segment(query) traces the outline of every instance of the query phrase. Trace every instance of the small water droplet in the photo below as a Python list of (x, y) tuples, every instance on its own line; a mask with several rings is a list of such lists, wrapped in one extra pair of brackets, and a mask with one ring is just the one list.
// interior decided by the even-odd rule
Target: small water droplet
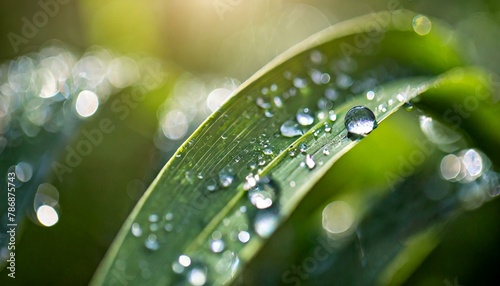
[(200, 286), (205, 285), (205, 284), (207, 280), (207, 271), (205, 267), (192, 267), (194, 268), (190, 270), (188, 274), (188, 280), (191, 285), (196, 286)]
[(270, 103), (265, 101), (263, 98), (260, 97), (256, 99), (256, 104), (260, 107), (264, 109), (269, 109), (271, 107)]
[(273, 92), (276, 92), (278, 88), (278, 85), (275, 83), (274, 83), (270, 86), (270, 90)]
[(297, 150), (294, 148), (293, 148), (289, 150), (289, 156), (291, 157), (295, 157), (297, 154)]
[(308, 84), (306, 79), (304, 78), (297, 77), (293, 79), (293, 85), (297, 88), (301, 89), (307, 87), (307, 83)]
[(326, 133), (330, 133), (332, 131), (332, 127), (327, 123), (329, 122), (325, 122), (324, 125), (324, 130)]
[(298, 123), (293, 120), (287, 120), (281, 125), (280, 129), (281, 135), (285, 136), (286, 137), (294, 137), (303, 135), (303, 133), (301, 129), (299, 127)]
[(406, 102), (404, 105), (405, 110), (408, 111), (412, 111), (414, 109), (414, 105), (410, 102)]
[(318, 108), (321, 110), (327, 110), (332, 108), (333, 107), (333, 103), (329, 100), (325, 98), (320, 98), (317, 103)]
[(279, 193), (279, 189), (276, 183), (272, 179), (268, 177), (264, 177), (257, 182), (254, 188), (250, 189), (248, 192), (248, 196), (250, 201), (253, 205), (259, 209), (263, 209), (268, 208), (272, 205), (277, 198)]
[(269, 89), (267, 87), (263, 87), (261, 90), (261, 92), (263, 95), (267, 95), (269, 93)]
[(264, 154), (267, 155), (271, 155), (273, 154), (273, 150), (270, 148), (265, 148), (263, 151)]
[(313, 136), (317, 139), (319, 136), (321, 132), (321, 129), (318, 129), (313, 132)]
[(309, 154), (307, 154), (305, 158), (305, 162), (306, 166), (310, 169), (312, 169), (316, 166), (316, 162), (315, 162), (313, 157)]
[(215, 253), (219, 253), (223, 251), (225, 246), (224, 242), (220, 239), (212, 239), (210, 243), (210, 247), (211, 251)]
[(330, 153), (329, 149), (326, 147), (323, 149), (323, 155), (328, 156)]
[(350, 109), (345, 116), (345, 126), (349, 133), (357, 135), (364, 136), (368, 134), (377, 127), (377, 124), (375, 116), (371, 110), (365, 107), (361, 106), (357, 106)]
[(171, 212), (167, 213), (165, 216), (165, 218), (167, 221), (171, 221), (172, 220), (174, 216), (173, 217), (173, 213), (169, 213)]
[(414, 31), (419, 35), (423, 36), (428, 34), (431, 31), (432, 27), (432, 23), (429, 18), (426, 17), (422, 15), (418, 15), (414, 17), (412, 22)]
[(165, 231), (169, 232), (173, 230), (173, 225), (169, 223), (166, 223), (164, 227)]
[(338, 93), (335, 89), (331, 88), (327, 88), (325, 91), (325, 97), (330, 100), (333, 101), (335, 101), (338, 97)]
[(375, 96), (375, 93), (372, 91), (368, 91), (366, 95), (367, 99), (369, 100), (373, 100)]
[(246, 190), (250, 190), (252, 188), (256, 186), (258, 179), (258, 175), (255, 176), (251, 173), (245, 177), (244, 189)]
[(250, 234), (246, 231), (240, 231), (238, 234), (238, 240), (243, 243), (247, 243), (250, 239)]
[(295, 181), (291, 180), (293, 181), (290, 181), (289, 185), (291, 186), (289, 187), (293, 187), (292, 188), (296, 186), (296, 185)]
[(155, 251), (159, 249), (159, 244), (157, 240), (157, 238), (155, 234), (150, 234), (146, 240), (145, 243), (145, 247), (150, 250), (153, 251)]
[(206, 189), (209, 191), (215, 191), (217, 188), (217, 181), (216, 183), (215, 179), (211, 179), (207, 182)]
[(151, 222), (157, 222), (158, 220), (158, 215), (156, 214), (151, 214), (150, 216), (149, 214), (148, 220)]
[(201, 172), (197, 174), (197, 178), (200, 179), (200, 180), (204, 178), (203, 173), (202, 174)]
[(187, 267), (191, 265), (191, 260), (189, 256), (185, 255), (180, 255), (178, 259), (179, 264), (183, 266), (183, 267)]
[(386, 112), (387, 110), (387, 104), (383, 103), (379, 104), (377, 108), (379, 112)]
[(276, 107), (281, 108), (283, 107), (283, 102), (281, 98), (282, 97), (276, 96), (273, 99), (273, 101)]
[(157, 223), (151, 223), (149, 229), (150, 227), (150, 231), (154, 232), (158, 230), (159, 227)]
[(308, 108), (302, 108), (304, 109), (299, 109), (299, 110), (296, 115), (296, 119), (299, 124), (303, 126), (308, 126), (314, 123), (314, 113)]
[(140, 237), (142, 234), (142, 229), (138, 223), (133, 223), (131, 227), (131, 233), (136, 237)]
[(260, 236), (264, 238), (268, 238), (275, 230), (278, 224), (278, 216), (275, 210), (263, 210), (263, 211), (259, 211), (256, 216), (254, 222), (254, 228), (256, 233)]
[(234, 178), (234, 173), (233, 169), (229, 166), (224, 167), (219, 173), (219, 181), (222, 187), (226, 188), (230, 186), (233, 182), (235, 177)]
[(308, 147), (305, 143), (301, 143), (299, 146), (299, 149), (301, 153), (305, 153), (306, 152)]
[(264, 115), (269, 118), (273, 117), (275, 115), (275, 111), (271, 109), (267, 109), (264, 111)]
[(337, 116), (334, 110), (330, 110), (328, 114), (329, 117), (328, 117), (330, 121), (334, 122), (335, 120), (336, 122)]

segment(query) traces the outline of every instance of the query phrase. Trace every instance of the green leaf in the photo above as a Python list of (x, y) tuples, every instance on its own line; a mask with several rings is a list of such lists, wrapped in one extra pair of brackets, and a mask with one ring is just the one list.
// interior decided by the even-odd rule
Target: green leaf
[[(416, 33), (412, 25), (415, 14), (403, 11), (392, 13), (378, 13), (344, 22), (313, 36), (276, 59), (243, 84), (227, 102), (194, 133), (167, 164), (141, 199), (123, 226), (93, 279), (92, 284), (141, 283), (170, 284), (181, 281), (199, 284), (205, 280), (211, 284), (224, 284), (233, 281), (246, 263), (252, 259), (278, 225), (287, 219), (310, 189), (340, 157), (359, 142), (348, 138), (343, 118), (352, 107), (360, 105), (371, 109), (380, 123), (411, 99), (430, 89), (439, 89), (442, 82), (457, 74), (452, 69), (461, 65), (460, 55), (455, 51), (456, 37), (434, 21), (431, 31), (423, 36)], [(244, 186), (245, 178), (251, 174), (270, 178), (278, 191), (271, 208), (259, 210), (251, 204)], [(314, 123), (309, 126), (301, 126), (301, 136), (289, 138), (279, 133), (283, 123), (296, 117), (297, 111), (307, 107), (315, 113)], [(210, 249), (210, 241), (220, 237), (224, 243), (224, 251)], [(306, 162), (306, 152), (316, 163)], [(183, 260), (179, 261), (181, 255), (189, 256), (190, 262)], [(299, 151), (301, 144), (305, 144), (303, 155)], [(336, 118), (330, 118), (330, 109), (335, 113)]]

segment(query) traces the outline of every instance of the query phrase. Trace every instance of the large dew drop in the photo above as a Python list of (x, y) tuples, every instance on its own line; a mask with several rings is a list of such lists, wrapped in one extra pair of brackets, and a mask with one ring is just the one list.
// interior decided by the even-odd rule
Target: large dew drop
[(303, 135), (303, 133), (301, 129), (299, 127), (298, 123), (293, 120), (288, 120), (283, 123), (280, 128), (281, 135), (285, 136), (286, 137), (294, 137)]
[(351, 135), (353, 134), (363, 136), (365, 136), (378, 126), (376, 120), (375, 116), (371, 110), (363, 106), (357, 106), (350, 109), (345, 116), (345, 126), (348, 131)]
[(314, 123), (314, 113), (308, 108), (305, 108), (301, 109), (297, 112), (296, 117), (298, 123), (303, 126), (308, 126)]
[(278, 197), (279, 190), (277, 185), (272, 179), (268, 177), (264, 177), (257, 182), (256, 186), (248, 191), (248, 196), (250, 201), (253, 205), (259, 209), (265, 209), (270, 207)]

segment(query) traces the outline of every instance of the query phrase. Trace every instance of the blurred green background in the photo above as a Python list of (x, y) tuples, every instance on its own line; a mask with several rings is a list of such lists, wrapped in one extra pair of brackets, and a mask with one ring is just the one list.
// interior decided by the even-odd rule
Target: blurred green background
[[(21, 161), (29, 164), (32, 173), (26, 182), (19, 182), (17, 200), (19, 225), (16, 244), (16, 280), (7, 278), (7, 269), (1, 270), (0, 285), (83, 285), (87, 284), (118, 230), (139, 197), (178, 146), (238, 85), (276, 56), (312, 34), (343, 20), (381, 10), (408, 9), (442, 19), (472, 42), (465, 48), (471, 63), (499, 73), (500, 2), (493, 0), (471, 1), (390, 0), (386, 1), (254, 1), (230, 0), (152, 1), (43, 0), (39, 2), (6, 0), (0, 12), (0, 41), (1, 85), (11, 81), (8, 73), (21, 68), (12, 63), (26, 54), (36, 62), (59, 51), (68, 52), (71, 64), (83, 58), (97, 57), (100, 66), (106, 69), (119, 58), (116, 74), (131, 74), (127, 81), (117, 81), (111, 86), (93, 86), (104, 90), (97, 112), (91, 116), (65, 115), (61, 126), (56, 131), (44, 129), (32, 134), (13, 135), (16, 116), (20, 116), (19, 110), (9, 113), (6, 94), (1, 99), (2, 144), (0, 150), (0, 171), (5, 174)], [(431, 280), (439, 285), (447, 285), (439, 275), (446, 277), (453, 286), (454, 280), (473, 282), (476, 275), (482, 276), (484, 283), (493, 283), (497, 275), (482, 267), (468, 272), (459, 268), (462, 259), (469, 260), (466, 265), (494, 265), (500, 252), (498, 222), (493, 218), (471, 231), (467, 220), (475, 221), (474, 216), (498, 217), (499, 205), (496, 201), (479, 210), (485, 214), (471, 212), (463, 219), (465, 227), (453, 226), (447, 239), (422, 265), (410, 282), (423, 285)], [(105, 119), (112, 120), (115, 129), (110, 136), (104, 135), (101, 143), (60, 181), (54, 173), (52, 162), (64, 162), (68, 145), (75, 150), (85, 137), (81, 130), (96, 130)], [(42, 183), (48, 183), (57, 195), (54, 206), (58, 214), (57, 224), (46, 228), (39, 222), (32, 206)], [(112, 103), (119, 99), (122, 104), (126, 97), (137, 90), (145, 96), (128, 104), (128, 113), (116, 112)], [(53, 103), (63, 110), (65, 100), (73, 100), (71, 93), (80, 89), (74, 87), (66, 98)], [(147, 82), (144, 73), (156, 79), (153, 87), (140, 89)], [(462, 236), (464, 231), (471, 234), (469, 245)], [(5, 244), (6, 237), (3, 230), (0, 239)], [(6, 253), (4, 247), (0, 253), (4, 261)], [(83, 62), (81, 72), (90, 67)], [(2, 184), (2, 199), (7, 195)], [(218, 93), (212, 93), (217, 89), (225, 89)], [(1, 209), (5, 220), (3, 204)]]

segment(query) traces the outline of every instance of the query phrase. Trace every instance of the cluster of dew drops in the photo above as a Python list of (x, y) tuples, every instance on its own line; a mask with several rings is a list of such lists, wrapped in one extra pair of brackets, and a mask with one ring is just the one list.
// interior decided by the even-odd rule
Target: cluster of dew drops
[[(250, 173), (244, 180), (243, 188), (247, 193), (248, 201), (257, 211), (253, 223), (255, 233), (263, 238), (269, 237), (277, 227), (278, 221), (278, 213), (276, 203), (280, 194), (280, 186), (269, 176), (261, 177), (257, 174)], [(279, 128), (279, 135), (288, 138), (303, 136), (316, 122), (322, 121), (322, 132), (331, 133), (333, 125), (337, 120), (337, 115), (332, 108), (332, 104), (339, 96), (339, 92), (330, 86), (325, 91), (325, 97), (321, 97), (317, 103), (319, 112), (307, 107), (299, 108), (296, 113), (294, 118), (285, 120)], [(309, 78), (303, 77), (292, 77), (290, 72), (285, 72), (284, 77), (290, 80), (293, 86), (280, 96), (271, 94), (278, 94), (279, 87), (275, 84), (261, 90), (261, 94), (271, 96), (270, 101), (261, 96), (256, 99), (257, 106), (263, 109), (265, 117), (274, 117), (277, 109), (282, 108), (286, 99), (300, 94), (311, 82), (318, 85), (327, 85), (332, 79), (332, 75), (312, 68)], [(349, 134), (357, 138), (364, 137), (377, 127), (377, 122), (374, 114), (369, 108), (362, 106), (355, 106), (346, 113), (344, 121), (345, 127)], [(170, 265), (174, 273), (181, 274), (192, 285), (203, 285), (207, 283), (208, 268), (201, 262), (193, 259), (186, 254), (182, 254)], [(220, 274), (233, 271), (239, 263), (239, 259), (237, 255), (226, 247), (221, 230), (215, 230), (209, 239), (208, 248), (214, 254), (220, 254), (223, 258), (215, 265), (215, 270)], [(145, 238), (144, 247), (151, 252), (160, 249), (160, 241), (155, 232), (162, 228), (168, 232), (172, 232), (174, 215), (170, 212), (164, 215), (161, 223), (159, 215), (153, 214), (148, 217), (150, 234)], [(221, 170), (216, 178), (207, 179), (206, 191), (215, 191), (218, 187), (227, 188), (235, 182), (235, 172), (229, 165)], [(294, 158), (299, 152), (305, 155), (305, 161), (300, 164), (311, 170), (315, 168), (316, 163), (312, 155), (307, 154), (307, 147), (305, 143), (300, 143), (297, 150), (293, 148), (289, 150), (289, 155)], [(353, 84), (353, 79), (345, 73), (338, 73), (336, 77), (336, 88), (347, 89)], [(250, 242), (251, 234), (247, 228), (240, 228), (232, 238), (244, 244)], [(320, 64), (325, 61), (325, 56), (316, 50), (310, 54), (312, 64)], [(141, 227), (137, 222), (132, 224), (131, 231), (135, 237), (140, 237), (144, 234)], [(273, 152), (268, 140), (263, 139), (263, 154), (271, 156)], [(239, 212), (244, 214), (247, 210), (247, 206), (241, 206)], [(324, 148), (322, 153), (326, 156), (331, 153), (328, 149)], [(312, 133), (315, 137), (319, 136), (319, 128)], [(197, 179), (204, 179), (203, 174), (199, 173)], [(266, 164), (263, 157), (259, 157), (258, 166), (262, 160)], [(190, 173), (188, 177), (192, 180), (194, 175)], [(290, 186), (295, 187), (295, 182), (291, 181)]]

